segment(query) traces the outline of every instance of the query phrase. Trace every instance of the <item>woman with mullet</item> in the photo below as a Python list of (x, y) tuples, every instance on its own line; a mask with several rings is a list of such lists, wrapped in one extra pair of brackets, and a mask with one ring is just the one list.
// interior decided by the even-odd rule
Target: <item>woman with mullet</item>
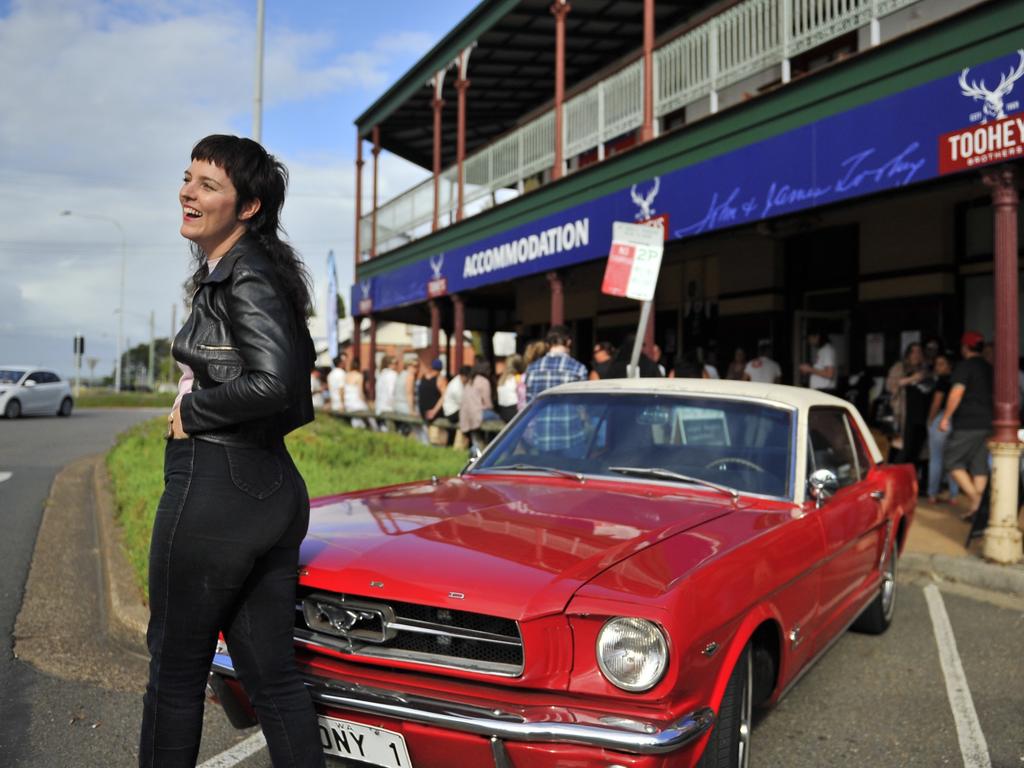
[(324, 765), (315, 713), (294, 662), (292, 631), (299, 546), (308, 528), (309, 506), (305, 484), (285, 448), (284, 435), (314, 418), (307, 379), (315, 357), (306, 322), (310, 309), (309, 275), (294, 249), (280, 238), (280, 218), (287, 182), (287, 169), (253, 140), (214, 134), (196, 144), (179, 195), (182, 212), (181, 234), (192, 242), (196, 270), (187, 284), (192, 311), (171, 346), (183, 374), (169, 422), (165, 458), (165, 488), (156, 512), (149, 566), (150, 623), (146, 637), (151, 657), (149, 682), (145, 693), (139, 765), (194, 768), (199, 750), (207, 674), (222, 631), (241, 680), (255, 708), (275, 767)]

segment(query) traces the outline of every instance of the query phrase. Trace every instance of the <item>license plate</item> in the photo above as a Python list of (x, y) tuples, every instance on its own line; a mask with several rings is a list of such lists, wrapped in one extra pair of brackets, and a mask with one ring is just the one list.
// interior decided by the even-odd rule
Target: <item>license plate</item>
[(325, 754), (341, 757), (388, 768), (412, 768), (403, 735), (391, 731), (344, 720), (322, 716), (318, 716), (318, 721), (321, 743)]

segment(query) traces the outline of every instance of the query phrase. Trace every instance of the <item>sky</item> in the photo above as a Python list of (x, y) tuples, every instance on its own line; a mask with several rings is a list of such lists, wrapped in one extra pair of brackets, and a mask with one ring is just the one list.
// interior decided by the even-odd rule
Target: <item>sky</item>
[[(177, 195), (193, 143), (209, 133), (252, 135), (256, 44), (256, 0), (0, 0), (0, 68), (6, 79), (0, 94), (0, 364), (27, 363), (73, 372), (72, 338), (79, 333), (86, 337), (86, 358), (95, 357), (97, 376), (114, 370), (123, 243), (125, 284), (124, 331), (127, 346), (149, 341), (151, 313), (155, 313), (156, 336), (169, 336), (174, 305), (179, 326), (183, 318), (182, 287), (189, 265), (188, 243), (179, 236), (180, 210)], [(476, 6), (475, 0), (374, 0), (267, 0), (262, 141), (290, 170), (290, 186), (283, 217), (288, 238), (304, 258), (313, 276), (318, 314), (310, 325), (315, 336), (324, 337), (327, 252), (335, 251), (340, 292), (348, 297), (353, 273), (355, 119)], [(380, 200), (386, 200), (424, 178), (428, 172), (382, 152)]]

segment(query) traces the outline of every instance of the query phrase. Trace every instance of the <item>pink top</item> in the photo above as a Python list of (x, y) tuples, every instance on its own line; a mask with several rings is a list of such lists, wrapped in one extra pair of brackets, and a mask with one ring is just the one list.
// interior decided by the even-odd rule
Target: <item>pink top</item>
[[(172, 409), (172, 413), (180, 407), (183, 397), (192, 391), (194, 379), (194, 374), (192, 370), (188, 365), (178, 362), (177, 364), (182, 373), (178, 383), (178, 391)], [(212, 273), (221, 259), (221, 257), (207, 261), (208, 273)]]

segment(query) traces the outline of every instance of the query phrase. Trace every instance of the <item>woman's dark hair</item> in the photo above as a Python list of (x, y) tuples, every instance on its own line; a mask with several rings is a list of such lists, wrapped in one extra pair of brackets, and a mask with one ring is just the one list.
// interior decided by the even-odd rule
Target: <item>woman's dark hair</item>
[(479, 375), (489, 379), (491, 375), (492, 368), (490, 362), (485, 358), (478, 358), (474, 363), (472, 369), (472, 374), (475, 376)]
[(683, 353), (675, 362), (674, 370), (676, 378), (702, 378), (704, 371), (703, 365), (699, 361), (694, 351), (688, 351)]
[[(268, 254), (280, 286), (299, 323), (303, 325), (312, 313), (311, 282), (307, 268), (291, 245), (281, 239), (284, 230), (280, 221), (288, 180), (288, 172), (284, 164), (251, 139), (228, 135), (210, 135), (199, 141), (192, 150), (191, 160), (208, 162), (221, 168), (228, 176), (237, 191), (236, 214), (240, 213), (244, 205), (254, 200), (260, 200), (259, 210), (244, 223), (249, 234), (257, 238)], [(196, 269), (185, 285), (190, 297), (207, 274), (206, 256), (197, 246), (192, 246)]]

